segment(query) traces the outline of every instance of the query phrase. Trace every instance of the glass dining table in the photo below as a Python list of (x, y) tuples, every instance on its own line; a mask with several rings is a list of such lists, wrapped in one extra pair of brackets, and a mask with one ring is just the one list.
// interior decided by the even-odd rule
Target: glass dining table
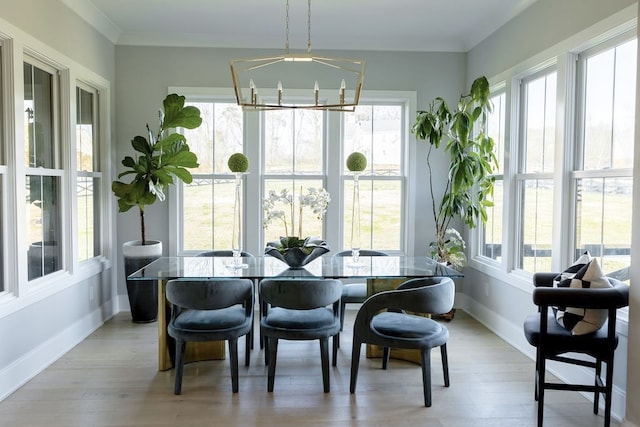
[[(326, 255), (318, 258), (302, 268), (293, 269), (274, 257), (264, 256), (236, 258), (230, 257), (161, 257), (128, 276), (130, 280), (152, 280), (158, 282), (158, 356), (159, 370), (167, 370), (173, 367), (173, 340), (167, 335), (167, 326), (170, 315), (170, 306), (166, 299), (166, 281), (176, 279), (245, 278), (257, 281), (267, 278), (315, 278), (354, 279), (366, 280), (369, 294), (394, 288), (406, 279), (440, 276), (455, 278), (461, 278), (462, 274), (425, 256), (416, 257), (399, 255), (395, 256), (362, 256), (355, 260), (351, 257), (333, 257)], [(216, 359), (223, 359), (225, 355), (224, 342), (212, 343), (189, 343), (185, 355), (185, 361)]]

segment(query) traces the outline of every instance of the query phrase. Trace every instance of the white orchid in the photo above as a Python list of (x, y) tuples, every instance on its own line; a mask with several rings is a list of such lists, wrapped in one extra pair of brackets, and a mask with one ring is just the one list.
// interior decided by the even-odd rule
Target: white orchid
[[(263, 200), (263, 207), (264, 215), (263, 226), (265, 229), (272, 224), (273, 220), (278, 219), (283, 222), (285, 230), (285, 235), (289, 237), (288, 218), (291, 222), (291, 231), (295, 230), (296, 221), (294, 213), (295, 212), (294, 199), (287, 189), (283, 189), (279, 193), (271, 189), (267, 196)], [(306, 194), (300, 194), (297, 200), (298, 208), (298, 237), (302, 237), (302, 212), (305, 207), (310, 208), (315, 215), (317, 219), (322, 220), (326, 212), (328, 205), (331, 200), (330, 195), (324, 188), (318, 188), (309, 187)], [(286, 210), (290, 211), (287, 219)], [(281, 206), (286, 209), (276, 209)]]

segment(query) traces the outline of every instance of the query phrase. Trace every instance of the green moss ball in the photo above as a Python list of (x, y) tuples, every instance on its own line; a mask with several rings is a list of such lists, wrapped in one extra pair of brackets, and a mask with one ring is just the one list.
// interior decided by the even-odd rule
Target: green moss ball
[(228, 166), (231, 171), (235, 173), (239, 172), (243, 173), (247, 171), (249, 166), (249, 161), (246, 155), (242, 153), (234, 153), (229, 157), (228, 162)]
[(347, 157), (346, 164), (347, 168), (351, 171), (362, 171), (366, 169), (367, 164), (367, 160), (364, 154), (357, 152), (353, 152)]

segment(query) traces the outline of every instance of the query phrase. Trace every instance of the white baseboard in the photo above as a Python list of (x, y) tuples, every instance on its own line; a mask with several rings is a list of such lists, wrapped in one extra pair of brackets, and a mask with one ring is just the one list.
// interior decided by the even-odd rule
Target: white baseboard
[(0, 371), (0, 402), (56, 361), (101, 326), (115, 314), (115, 309), (111, 301), (110, 301), (87, 315), (56, 335), (43, 342), (37, 347)]

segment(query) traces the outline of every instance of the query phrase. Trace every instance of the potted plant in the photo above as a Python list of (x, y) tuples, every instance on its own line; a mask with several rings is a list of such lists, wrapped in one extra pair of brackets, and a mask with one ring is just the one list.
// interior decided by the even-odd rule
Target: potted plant
[[(304, 207), (308, 207), (319, 220), (323, 219), (330, 201), (330, 194), (323, 188), (308, 188), (307, 193), (299, 195), (296, 207), (296, 202), (292, 194), (286, 189), (282, 189), (280, 193), (270, 189), (268, 196), (263, 199), (264, 220), (263, 225), (266, 229), (276, 219), (281, 220), (284, 227), (284, 235), (277, 241), (268, 242), (264, 253), (275, 257), (286, 263), (291, 268), (300, 268), (330, 250), (325, 240), (315, 237), (304, 237), (302, 223)], [(295, 211), (298, 207), (297, 234), (295, 234), (296, 224)], [(292, 224), (289, 229), (289, 220)]]
[[(485, 76), (481, 76), (473, 81), (470, 92), (461, 96), (455, 109), (451, 110), (442, 97), (435, 98), (429, 105), (429, 109), (418, 111), (417, 118), (411, 129), (418, 139), (428, 142), (427, 164), (429, 176), (429, 188), (432, 200), (432, 209), (435, 226), (435, 241), (430, 244), (433, 258), (442, 261), (450, 261), (452, 251), (455, 255), (457, 261), (455, 268), (461, 268), (465, 259), (459, 256), (464, 249), (464, 242), (457, 231), (449, 226), (453, 217), (459, 217), (469, 228), (474, 228), (479, 220), (484, 224), (487, 218), (486, 208), (493, 206), (492, 200), (494, 179), (492, 173), (497, 167), (497, 159), (494, 152), (494, 141), (486, 132), (487, 117), (491, 110), (489, 83)], [(434, 177), (431, 162), (431, 156), (434, 149), (438, 149), (444, 143), (444, 152), (449, 155), (449, 164), (447, 177)], [(434, 185), (441, 185), (442, 193), (440, 201), (436, 202)], [(455, 242), (451, 241), (453, 235)]]
[[(126, 212), (134, 207), (138, 207), (141, 234), (140, 239), (123, 243), (123, 252), (125, 264), (125, 275), (127, 276), (162, 255), (162, 243), (158, 241), (147, 241), (145, 233), (145, 207), (165, 198), (166, 187), (175, 183), (176, 178), (188, 184), (193, 180), (188, 168), (198, 167), (197, 157), (188, 147), (185, 136), (174, 131), (175, 128), (196, 129), (202, 122), (199, 109), (193, 106), (185, 106), (185, 97), (175, 94), (170, 94), (163, 100), (163, 109), (159, 113), (159, 127), (156, 135), (146, 124), (148, 138), (136, 135), (130, 143), (136, 152), (136, 157), (126, 156), (122, 161), (125, 170), (118, 175), (118, 179), (133, 174), (132, 180), (127, 183), (116, 180), (112, 184), (112, 190), (118, 200), (119, 212)], [(133, 322), (153, 322), (157, 316), (157, 282), (126, 281)]]

